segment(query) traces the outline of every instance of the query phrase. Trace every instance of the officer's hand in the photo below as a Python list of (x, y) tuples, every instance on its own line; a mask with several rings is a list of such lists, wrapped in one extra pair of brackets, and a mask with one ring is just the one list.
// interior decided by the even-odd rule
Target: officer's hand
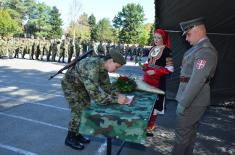
[(180, 115), (184, 115), (185, 107), (179, 104), (177, 105), (176, 114)]
[(153, 70), (149, 70), (145, 72), (149, 75), (154, 75), (155, 73), (155, 71)]
[(120, 95), (122, 94), (118, 95), (118, 103), (121, 104), (127, 104), (128, 100), (128, 98), (124, 95)]

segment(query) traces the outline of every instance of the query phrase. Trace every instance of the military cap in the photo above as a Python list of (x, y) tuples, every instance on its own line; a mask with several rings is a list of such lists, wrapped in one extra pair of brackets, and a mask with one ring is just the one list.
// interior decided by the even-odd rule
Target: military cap
[(121, 51), (115, 48), (114, 48), (112, 49), (111, 49), (110, 53), (109, 53), (114, 62), (118, 63), (118, 64), (122, 65), (126, 64), (126, 61), (120, 52)]
[(200, 25), (204, 25), (204, 18), (202, 17), (198, 17), (200, 18), (191, 19), (193, 20), (184, 21), (179, 23), (180, 26), (182, 31), (183, 31), (183, 34), (181, 35), (184, 35), (195, 26)]

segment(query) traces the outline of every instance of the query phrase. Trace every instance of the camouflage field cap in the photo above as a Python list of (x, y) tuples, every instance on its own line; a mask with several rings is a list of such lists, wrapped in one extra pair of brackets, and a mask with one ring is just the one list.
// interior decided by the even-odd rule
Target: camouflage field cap
[(119, 50), (114, 48), (115, 49), (111, 49), (110, 53), (109, 53), (113, 60), (115, 62), (121, 65), (127, 64), (126, 63), (126, 61), (122, 55)]
[(199, 25), (203, 25), (204, 23), (204, 18), (202, 17), (198, 17), (200, 18), (191, 19), (193, 20), (184, 21), (179, 23), (180, 27), (183, 32), (182, 36), (183, 35), (184, 35), (195, 26)]

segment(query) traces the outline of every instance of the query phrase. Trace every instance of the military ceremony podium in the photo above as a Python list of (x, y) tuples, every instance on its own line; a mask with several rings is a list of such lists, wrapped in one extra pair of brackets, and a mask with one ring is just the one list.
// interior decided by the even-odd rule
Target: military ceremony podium
[(84, 109), (82, 113), (80, 127), (79, 129), (81, 134), (87, 135), (100, 136), (105, 136), (107, 139), (107, 155), (111, 155), (112, 149), (112, 140), (113, 138), (122, 140), (123, 142), (117, 154), (119, 154), (125, 143), (126, 142), (132, 142), (141, 144), (145, 144), (146, 134), (146, 130), (151, 113), (156, 99), (157, 99), (157, 93), (152, 93), (141, 91), (136, 91), (127, 95), (134, 95), (135, 97), (133, 102), (129, 105), (112, 104), (110, 105), (99, 105), (92, 103), (90, 107)]

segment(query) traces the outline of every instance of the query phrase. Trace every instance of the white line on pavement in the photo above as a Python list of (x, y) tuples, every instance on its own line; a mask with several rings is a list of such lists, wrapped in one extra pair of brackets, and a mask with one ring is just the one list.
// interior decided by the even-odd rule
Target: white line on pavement
[(12, 146), (6, 145), (0, 143), (0, 148), (3, 148), (17, 153), (27, 155), (38, 155), (36, 154), (31, 152), (18, 148)]
[(70, 111), (70, 110), (69, 108), (65, 108), (51, 105), (46, 104), (38, 103), (40, 101), (33, 101), (35, 102), (29, 101), (28, 101), (25, 99), (19, 99), (16, 97), (9, 97), (3, 96), (1, 95), (0, 101), (8, 100), (12, 100), (17, 101), (18, 104), (16, 105), (25, 104), (30, 104), (42, 106), (53, 108), (59, 109), (61, 110)]
[(64, 108), (56, 106), (46, 104), (36, 103), (30, 103), (30, 104), (43, 106), (47, 107), (54, 108), (62, 110), (70, 111), (70, 109), (68, 108)]
[(96, 155), (101, 155), (105, 153), (103, 152), (105, 152), (107, 147), (107, 143), (105, 142), (102, 144), (101, 145), (95, 154)]
[(0, 116), (1, 115), (9, 117), (23, 120), (31, 122), (38, 124), (44, 125), (60, 129), (65, 130), (67, 130), (67, 128), (56, 125), (55, 125), (48, 123), (44, 122), (31, 119), (19, 116), (8, 114), (0, 112)]

